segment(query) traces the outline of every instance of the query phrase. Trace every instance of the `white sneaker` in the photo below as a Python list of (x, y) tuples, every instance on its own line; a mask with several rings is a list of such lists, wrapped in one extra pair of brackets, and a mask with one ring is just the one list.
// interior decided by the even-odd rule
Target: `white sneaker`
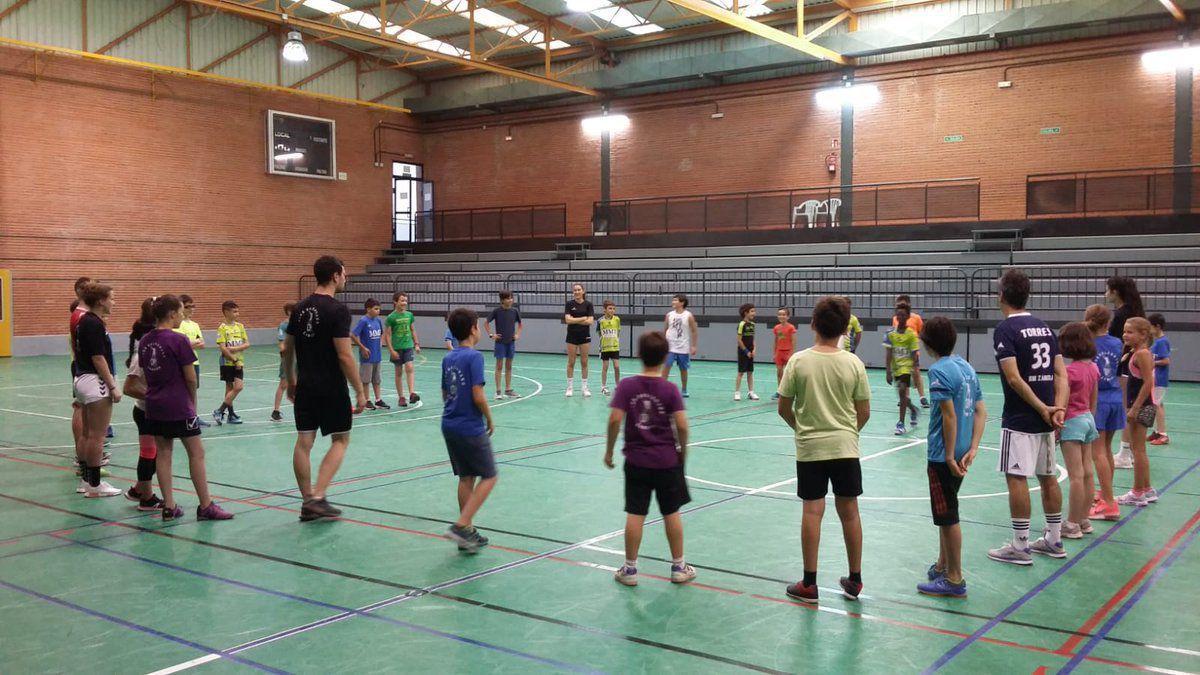
[(1133, 458), (1131, 452), (1127, 452), (1125, 449), (1121, 449), (1113, 458), (1114, 468), (1121, 469), (1133, 469)]
[(733, 400), (736, 401), (741, 401), (741, 396), (740, 391), (735, 391), (733, 395)]
[(494, 396), (494, 400), (504, 400), (504, 395), (499, 392), (497, 392)]
[(89, 485), (86, 480), (81, 479), (75, 493), (81, 494), (85, 494), (89, 487)]
[(605, 386), (603, 386), (601, 390), (601, 394), (605, 396), (609, 396), (610, 394), (610, 390)]
[(592, 395), (587, 385), (585, 384), (582, 388), (582, 395), (584, 398), (588, 398)]
[(565, 391), (565, 397), (573, 397), (574, 394), (573, 385), (568, 385), (568, 386)]
[(101, 481), (98, 486), (93, 487), (89, 485), (84, 494), (86, 498), (100, 498), (116, 496), (122, 494), (121, 490), (109, 484), (105, 481)]
[(751, 391), (748, 394), (747, 398), (751, 401), (756, 401), (760, 400), (760, 398), (755, 392)]

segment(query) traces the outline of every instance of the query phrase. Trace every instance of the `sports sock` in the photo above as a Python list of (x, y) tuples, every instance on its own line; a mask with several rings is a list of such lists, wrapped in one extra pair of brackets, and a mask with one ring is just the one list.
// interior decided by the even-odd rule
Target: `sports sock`
[(1023, 551), (1029, 548), (1030, 518), (1021, 519), (1013, 518), (1011, 521), (1013, 532), (1013, 546), (1019, 550)]
[(849, 572), (849, 578), (851, 582), (860, 584), (862, 583), (861, 572)]
[(150, 481), (155, 474), (156, 468), (156, 460), (140, 457), (137, 464), (137, 478), (139, 482)]
[(99, 466), (87, 466), (84, 473), (88, 484), (92, 487), (98, 487), (100, 482), (101, 475)]
[(626, 558), (625, 566), (631, 569), (636, 569), (637, 565), (637, 558), (631, 560)]
[(232, 404), (227, 407), (229, 415), (232, 416), (236, 416), (234, 410), (233, 406)]
[(805, 570), (803, 574), (803, 584), (808, 586), (816, 585), (816, 577), (817, 573), (814, 569), (814, 571)]
[(1046, 513), (1046, 539), (1049, 544), (1056, 545), (1061, 542), (1062, 513)]
[(227, 404), (222, 403), (217, 410), (219, 414), (224, 414), (228, 408)]
[(674, 558), (672, 561), (673, 566), (680, 567), (684, 566), (684, 560), (683, 556), (678, 558)]

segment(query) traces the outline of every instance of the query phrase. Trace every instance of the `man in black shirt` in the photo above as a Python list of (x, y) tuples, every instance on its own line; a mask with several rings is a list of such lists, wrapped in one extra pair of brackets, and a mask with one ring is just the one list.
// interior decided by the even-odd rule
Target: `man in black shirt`
[[(343, 460), (348, 446), (353, 413), (362, 413), (367, 400), (351, 345), (350, 332), (351, 315), (345, 305), (334, 298), (336, 292), (344, 289), (346, 276), (343, 263), (334, 256), (322, 256), (312, 266), (318, 285), (316, 292), (297, 304), (289, 320), (283, 355), (288, 398), (294, 402), (294, 415), (298, 435), (294, 452), (294, 471), (304, 499), (299, 519), (306, 521), (338, 517), (342, 512), (326, 502), (326, 491)], [(330, 449), (320, 465), (316, 484), (312, 485), (310, 455), (318, 430), (325, 436), (332, 436)], [(355, 389), (357, 402), (351, 406), (346, 382)]]

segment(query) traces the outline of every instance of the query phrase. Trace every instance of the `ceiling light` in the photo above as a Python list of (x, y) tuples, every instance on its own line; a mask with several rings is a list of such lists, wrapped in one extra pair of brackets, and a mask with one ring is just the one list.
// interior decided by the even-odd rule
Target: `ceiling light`
[(1195, 67), (1200, 66), (1200, 47), (1185, 46), (1181, 47), (1150, 51), (1143, 53), (1141, 58), (1143, 67), (1153, 72), (1173, 72), (1180, 66)]
[(302, 34), (298, 31), (289, 31), (286, 41), (282, 48), (282, 57), (286, 60), (292, 62), (307, 62), (309, 59), (306, 48), (302, 40)]
[(872, 84), (856, 84), (846, 83), (845, 86), (836, 87), (817, 91), (816, 96), (817, 105), (822, 109), (831, 110), (841, 109), (845, 105), (856, 108), (869, 107), (877, 103), (881, 97), (878, 88)]
[(582, 121), (582, 127), (585, 133), (592, 135), (598, 135), (605, 132), (619, 132), (629, 127), (630, 121), (628, 117), (622, 114), (612, 115), (604, 114), (606, 115), (584, 118)]

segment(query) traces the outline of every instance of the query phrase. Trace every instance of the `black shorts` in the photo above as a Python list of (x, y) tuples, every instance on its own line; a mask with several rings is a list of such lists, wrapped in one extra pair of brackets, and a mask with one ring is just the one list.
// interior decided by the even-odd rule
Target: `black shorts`
[(602, 361), (620, 361), (620, 351), (602, 351), (600, 355)]
[(180, 439), (201, 436), (201, 429), (198, 416), (190, 419), (166, 421), (158, 420), (147, 420), (147, 431), (151, 432), (150, 435), (168, 439)]
[(566, 343), (572, 345), (586, 345), (591, 343), (591, 335), (585, 331), (581, 333), (572, 333), (569, 329), (566, 338)]
[(347, 388), (340, 386), (324, 392), (309, 393), (299, 387), (296, 391), (293, 412), (295, 420), (295, 426), (298, 432), (321, 432), (322, 436), (341, 433), (348, 433), (352, 428), (353, 406)]
[(911, 376), (910, 372), (905, 374), (899, 375), (894, 376), (893, 381), (895, 386), (900, 386), (907, 387), (911, 386)]
[(141, 408), (134, 406), (132, 416), (139, 436), (151, 436), (155, 435), (150, 421), (146, 418), (145, 413)]
[(802, 462), (796, 461), (798, 485), (797, 492), (799, 497), (804, 500), (825, 499), (831, 482), (833, 494), (838, 497), (856, 497), (862, 494), (862, 479), (860, 459), (854, 458)]
[(738, 352), (737, 359), (738, 373), (754, 373), (754, 361), (748, 352), (739, 347)]
[(454, 475), (461, 477), (477, 477), (485, 479), (494, 478), (497, 474), (493, 452), (489, 437), (486, 433), (480, 436), (465, 436), (443, 430), (443, 435)]
[(929, 484), (931, 509), (935, 526), (951, 526), (959, 523), (959, 506), (958, 493), (964, 478), (954, 476), (945, 462), (929, 462), (927, 468)]
[(244, 379), (244, 374), (243, 367), (239, 366), (220, 365), (220, 380), (227, 383), (231, 383), (238, 379)]
[(625, 483), (625, 511), (630, 515), (647, 516), (652, 493), (656, 496), (660, 512), (664, 517), (678, 512), (680, 508), (691, 501), (682, 465), (669, 469), (657, 469), (634, 466), (627, 463), (624, 465)]

